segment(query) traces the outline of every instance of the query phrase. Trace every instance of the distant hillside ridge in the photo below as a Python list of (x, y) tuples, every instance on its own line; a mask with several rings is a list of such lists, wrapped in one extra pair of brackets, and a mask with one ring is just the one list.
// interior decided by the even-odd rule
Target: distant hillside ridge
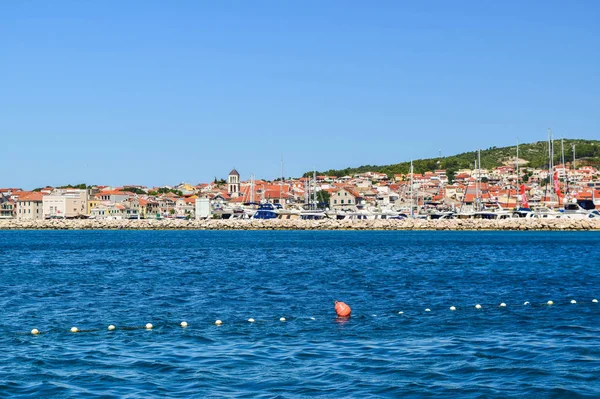
[[(474, 169), (474, 163), (477, 158), (477, 150), (451, 156), (413, 160), (414, 173), (422, 173), (442, 169), (446, 170), (449, 177), (453, 177), (456, 172), (461, 169)], [(572, 144), (575, 144), (576, 166), (591, 165), (600, 166), (600, 140), (564, 139), (565, 162), (569, 163), (573, 160)], [(324, 175), (341, 177), (370, 171), (387, 174), (390, 179), (395, 174), (408, 174), (410, 167), (410, 161), (405, 161), (400, 163), (388, 165), (367, 165), (322, 171), (317, 172), (318, 175)], [(540, 142), (519, 144), (519, 156), (521, 167), (538, 168), (543, 168), (548, 165), (548, 141), (540, 141)], [(507, 147), (492, 147), (485, 149), (481, 149), (481, 169), (491, 169), (503, 165), (514, 165), (516, 158), (516, 145)], [(561, 140), (554, 140), (554, 165), (561, 164)], [(306, 172), (304, 176), (312, 176), (312, 172)]]

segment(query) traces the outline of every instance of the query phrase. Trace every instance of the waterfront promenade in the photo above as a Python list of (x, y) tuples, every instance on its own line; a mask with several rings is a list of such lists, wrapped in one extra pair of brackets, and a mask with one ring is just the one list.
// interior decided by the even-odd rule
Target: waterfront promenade
[(191, 220), (170, 219), (156, 220), (151, 219), (141, 220), (66, 220), (54, 219), (25, 221), (13, 220), (0, 220), (0, 230), (509, 230), (519, 231), (524, 230), (600, 230), (600, 220), (548, 219), (516, 219), (494, 220), (409, 220), (360, 220), (354, 221), (325, 219), (325, 220)]

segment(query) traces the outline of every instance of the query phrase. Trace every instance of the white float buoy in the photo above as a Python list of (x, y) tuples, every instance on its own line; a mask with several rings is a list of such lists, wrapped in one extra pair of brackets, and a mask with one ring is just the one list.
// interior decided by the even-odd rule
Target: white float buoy
[(281, 322), (285, 322), (286, 320), (286, 318), (284, 317), (282, 317), (278, 320)]
[(483, 307), (479, 304), (476, 304), (475, 307), (476, 309), (480, 309)]
[(188, 326), (188, 323), (186, 321), (182, 321), (180, 324), (182, 328), (183, 327), (184, 328)]
[(592, 302), (594, 303), (598, 303), (598, 300), (597, 299), (593, 299)]
[(403, 311), (399, 311), (398, 314), (404, 314), (404, 312)]
[(73, 333), (75, 333), (79, 332), (78, 328), (77, 327), (73, 327), (69, 330)]
[(506, 307), (507, 306), (506, 303), (502, 303), (498, 306), (502, 307)]
[(113, 325), (109, 325), (108, 328), (109, 331), (115, 330), (116, 327)]
[(153, 325), (151, 323), (147, 323), (145, 326), (145, 328), (149, 330), (153, 328)]
[(571, 300), (570, 303), (572, 304), (576, 304), (577, 303), (576, 300)]
[(430, 312), (431, 311), (428, 307), (427, 309), (426, 307), (425, 312)]
[(248, 322), (252, 323), (256, 321), (254, 320), (256, 319), (250, 318), (249, 317)]
[(548, 306), (549, 304), (549, 306), (554, 304), (555, 303), (551, 300), (550, 299), (547, 303)]
[(314, 317), (309, 318), (312, 320), (316, 320), (316, 318)]
[(35, 335), (39, 334), (39, 330), (35, 328), (31, 330), (31, 334)]
[(222, 325), (222, 321), (220, 320), (216, 320), (215, 323), (217, 325)]
[(530, 304), (527, 300), (526, 303), (525, 301), (523, 305), (529, 305)]
[(452, 311), (455, 311), (456, 309), (456, 307), (455, 306), (451, 306), (449, 309)]

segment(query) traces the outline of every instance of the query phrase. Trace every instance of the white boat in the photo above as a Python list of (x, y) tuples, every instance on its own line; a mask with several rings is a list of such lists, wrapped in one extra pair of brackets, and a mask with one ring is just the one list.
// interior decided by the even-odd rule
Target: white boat
[(287, 208), (288, 209), (282, 209), (278, 210), (277, 215), (277, 219), (280, 220), (289, 220), (300, 219), (301, 217), (301, 212), (300, 210)]
[(488, 211), (482, 211), (474, 212), (471, 216), (472, 219), (487, 219), (491, 220), (508, 219), (512, 218), (512, 214), (510, 211), (500, 210), (492, 210)]
[(582, 203), (590, 202), (594, 203), (591, 201), (581, 201), (579, 202), (573, 202), (565, 204), (562, 211), (560, 212), (562, 217), (570, 219), (593, 219), (600, 218), (600, 213), (594, 209), (586, 209), (581, 206)]
[(316, 203), (308, 203), (310, 204), (305, 204), (300, 212), (300, 218), (304, 220), (319, 220), (328, 217), (324, 209), (319, 209), (316, 205)]
[(557, 219), (562, 217), (562, 213), (548, 208), (546, 207), (540, 207), (533, 210), (530, 217), (536, 218), (549, 219)]

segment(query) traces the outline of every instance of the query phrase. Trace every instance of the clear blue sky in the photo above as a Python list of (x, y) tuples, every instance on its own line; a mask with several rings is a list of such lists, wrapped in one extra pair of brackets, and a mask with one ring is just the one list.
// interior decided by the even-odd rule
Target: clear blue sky
[(283, 155), (285, 176), (296, 176), (307, 170), (396, 162), (484, 148), (545, 139), (548, 126), (560, 137), (600, 139), (600, 1), (376, 1), (151, 1), (23, 1), (0, 2), (0, 157), (2, 164), (0, 186), (34, 187), (72, 183), (162, 185), (183, 182), (197, 183), (225, 176), (234, 165), (245, 180), (251, 172), (262, 178), (277, 177)]

